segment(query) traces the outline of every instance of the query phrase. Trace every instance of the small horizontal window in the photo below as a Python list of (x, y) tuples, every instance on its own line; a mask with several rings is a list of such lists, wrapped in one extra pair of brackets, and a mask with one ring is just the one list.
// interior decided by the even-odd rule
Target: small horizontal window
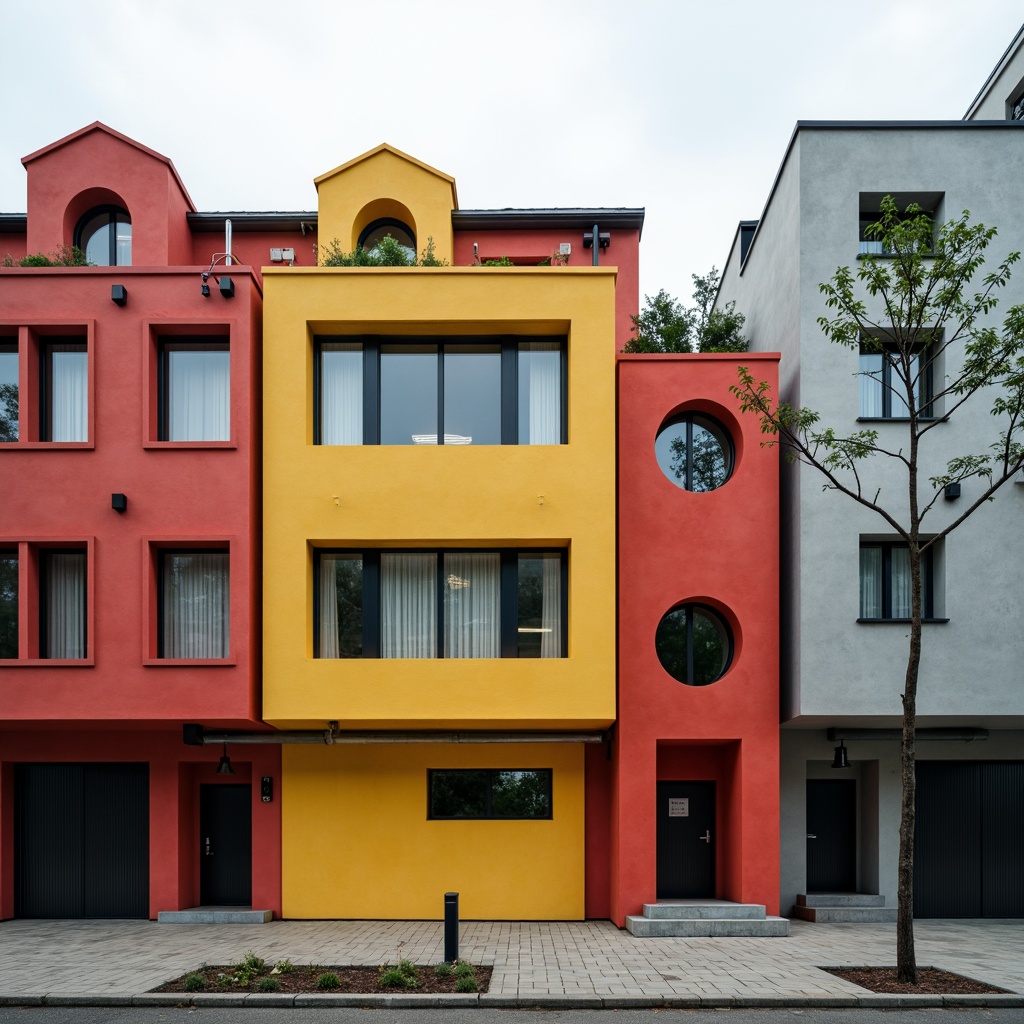
[[(912, 588), (909, 547), (900, 542), (861, 542), (860, 550), (860, 620), (910, 620), (912, 612)], [(936, 605), (933, 547), (922, 553), (921, 571), (922, 577), (922, 618), (934, 619)]]
[(229, 556), (227, 551), (199, 550), (195, 551), (162, 551), (160, 561), (159, 602), (159, 657), (175, 659), (223, 659), (229, 657), (230, 606), (229, 601)]
[(428, 819), (550, 819), (552, 815), (552, 769), (434, 769), (428, 771)]
[(185, 341), (162, 340), (160, 344), (159, 388), (160, 431), (159, 441), (230, 441), (230, 351), (226, 342), (197, 339)]
[(858, 368), (858, 416), (865, 419), (907, 419), (910, 415), (909, 400), (912, 396), (917, 416), (931, 419), (935, 414), (932, 400), (937, 357), (934, 351), (926, 344), (913, 347), (905, 368), (898, 348), (867, 338), (861, 345)]
[(556, 551), (454, 551), (318, 551), (316, 566), (314, 648), (318, 658), (557, 658), (565, 655), (567, 606), (564, 552)]
[(497, 445), (501, 444), (552, 445), (566, 442), (565, 349), (562, 338), (468, 338), (454, 341), (432, 338), (380, 338), (342, 339), (323, 337), (316, 341), (315, 443), (323, 445)]

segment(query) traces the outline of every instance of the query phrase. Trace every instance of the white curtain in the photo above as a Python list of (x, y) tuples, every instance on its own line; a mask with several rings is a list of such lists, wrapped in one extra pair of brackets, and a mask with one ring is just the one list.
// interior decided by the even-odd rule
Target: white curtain
[(381, 557), (381, 656), (385, 658), (436, 658), (436, 598), (437, 554), (415, 554), (383, 553)]
[(905, 547), (893, 547), (891, 551), (891, 617), (897, 619), (911, 617), (912, 595), (912, 585), (909, 554), (909, 549)]
[(481, 553), (449, 553), (444, 556), (445, 588), (444, 656), (456, 658), (496, 658), (500, 656), (500, 555), (496, 552)]
[(519, 443), (524, 444), (559, 444), (561, 440), (561, 345), (556, 342), (521, 343), (519, 350), (520, 424)]
[(858, 378), (859, 394), (858, 410), (861, 417), (879, 418), (883, 416), (883, 358), (881, 353), (861, 353), (859, 359), (859, 374)]
[(163, 609), (163, 658), (226, 658), (229, 653), (229, 566), (227, 554), (216, 552), (170, 553), (164, 556)]
[(72, 659), (86, 657), (86, 556), (84, 552), (50, 553), (46, 559), (47, 574), (46, 583), (46, 657)]
[(230, 369), (229, 352), (225, 350), (195, 347), (191, 348), (172, 349), (167, 352), (168, 394), (168, 441), (230, 441)]
[(877, 619), (882, 617), (882, 549), (878, 547), (861, 547), (860, 552), (860, 617), (866, 619)]
[(50, 441), (76, 442), (88, 440), (88, 367), (87, 352), (79, 345), (55, 345), (51, 350), (51, 408)]
[(363, 441), (363, 364), (362, 345), (358, 343), (329, 342), (321, 345), (320, 443), (326, 445), (361, 445)]
[(319, 602), (319, 649), (317, 653), (319, 658), (338, 658), (340, 651), (338, 635), (337, 574), (338, 559), (324, 555), (320, 558)]
[(557, 557), (547, 557), (542, 560), (543, 567), (542, 590), (543, 599), (542, 614), (541, 657), (546, 658), (562, 657), (561, 640), (562, 636), (561, 559)]

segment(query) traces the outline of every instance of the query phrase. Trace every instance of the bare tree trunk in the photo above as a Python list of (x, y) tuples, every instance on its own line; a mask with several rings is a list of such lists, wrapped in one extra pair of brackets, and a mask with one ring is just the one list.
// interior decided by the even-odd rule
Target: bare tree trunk
[(901, 750), (902, 788), (897, 899), (898, 905), (897, 928), (897, 975), (900, 982), (917, 984), (917, 970), (913, 921), (914, 899), (914, 848), (916, 813), (916, 700), (921, 649), (922, 611), (921, 555), (917, 533), (917, 529), (912, 530), (909, 554), (912, 588), (912, 608), (910, 648), (905, 681)]

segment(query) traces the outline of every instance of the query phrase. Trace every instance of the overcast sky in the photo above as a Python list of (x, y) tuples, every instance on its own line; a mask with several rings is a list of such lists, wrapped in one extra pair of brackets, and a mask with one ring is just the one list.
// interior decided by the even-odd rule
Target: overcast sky
[(198, 210), (313, 210), (317, 204), (312, 178), (385, 141), (456, 177), (460, 207), (644, 206), (647, 210), (641, 250), (641, 292), (652, 293), (662, 287), (688, 301), (692, 274), (723, 266), (737, 221), (759, 216), (795, 122), (800, 119), (959, 119), (1021, 24), (1020, 0), (611, 0), (249, 0), (194, 4), (148, 0), (0, 0), (0, 38), (4, 39), (0, 101), (0, 212), (25, 212), (25, 174), (20, 158), (97, 119), (172, 159)]

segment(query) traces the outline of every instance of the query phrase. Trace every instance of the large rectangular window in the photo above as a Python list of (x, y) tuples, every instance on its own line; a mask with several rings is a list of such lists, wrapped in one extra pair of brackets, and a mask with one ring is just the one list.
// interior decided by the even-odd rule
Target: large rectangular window
[(75, 341), (61, 340), (45, 345), (43, 351), (43, 379), (41, 439), (45, 441), (64, 442), (83, 442), (88, 440), (88, 361), (86, 344)]
[(428, 819), (550, 819), (552, 815), (552, 769), (430, 769), (428, 773)]
[[(912, 595), (909, 550), (906, 544), (896, 542), (862, 542), (860, 546), (860, 620), (888, 620), (905, 621), (911, 618)], [(922, 617), (929, 620), (935, 617), (935, 592), (933, 566), (933, 547), (922, 554)]]
[(861, 344), (858, 372), (858, 416), (865, 419), (905, 419), (909, 417), (908, 392), (912, 393), (918, 416), (926, 418), (933, 416), (932, 406), (934, 361), (926, 348), (912, 354), (905, 375), (897, 351), (878, 342), (867, 340)]
[(230, 441), (230, 356), (228, 344), (221, 341), (191, 339), (179, 341), (161, 341), (159, 383), (160, 413), (159, 441)]
[(87, 617), (86, 596), (87, 592), (86, 555), (84, 551), (46, 551), (41, 552), (41, 588), (40, 657), (51, 659), (81, 659), (86, 657)]
[(566, 565), (564, 551), (449, 551), (318, 552), (316, 571), (314, 643), (317, 657), (446, 658), (563, 657), (566, 643)]
[(316, 375), (315, 444), (451, 445), (560, 444), (567, 441), (566, 413), (565, 344), (562, 338), (483, 337), (453, 339), (364, 337), (359, 339), (316, 338)]
[(160, 556), (160, 628), (159, 632), (160, 658), (215, 659), (229, 657), (229, 557), (227, 551), (201, 550), (197, 551), (163, 551)]
[(0, 340), (0, 444), (19, 441), (19, 362), (17, 345)]
[(17, 550), (0, 550), (0, 659), (16, 659), (19, 655), (19, 559)]

